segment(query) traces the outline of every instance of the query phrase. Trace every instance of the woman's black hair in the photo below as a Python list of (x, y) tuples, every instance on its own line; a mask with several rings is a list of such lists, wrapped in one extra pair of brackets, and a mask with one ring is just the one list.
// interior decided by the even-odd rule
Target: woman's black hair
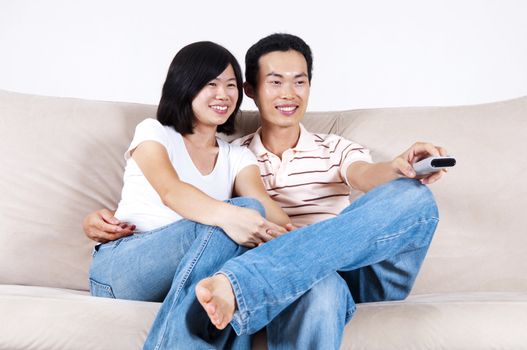
[(285, 52), (291, 50), (297, 51), (303, 55), (307, 64), (308, 81), (311, 82), (312, 74), (312, 69), (313, 59), (311, 49), (304, 40), (294, 35), (283, 33), (275, 33), (263, 38), (249, 48), (245, 57), (245, 77), (248, 84), (254, 88), (256, 88), (259, 69), (259, 59), (264, 55), (271, 52), (280, 51)]
[(208, 40), (187, 45), (178, 52), (171, 63), (162, 91), (162, 95), (157, 110), (157, 119), (161, 124), (174, 127), (180, 134), (184, 135), (193, 133), (195, 115), (192, 108), (192, 102), (196, 96), (206, 84), (220, 75), (230, 64), (234, 70), (238, 92), (238, 99), (234, 110), (225, 123), (218, 126), (218, 131), (227, 134), (232, 134), (235, 130), (235, 117), (243, 100), (243, 79), (239, 64), (234, 56), (225, 48)]

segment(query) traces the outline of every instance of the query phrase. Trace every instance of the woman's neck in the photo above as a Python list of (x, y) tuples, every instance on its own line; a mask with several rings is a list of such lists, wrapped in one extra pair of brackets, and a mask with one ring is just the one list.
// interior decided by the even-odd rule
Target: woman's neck
[(206, 149), (207, 148), (212, 148), (217, 146), (216, 135), (216, 127), (208, 127), (196, 125), (193, 130), (193, 133), (184, 135), (183, 138), (194, 146), (198, 148)]

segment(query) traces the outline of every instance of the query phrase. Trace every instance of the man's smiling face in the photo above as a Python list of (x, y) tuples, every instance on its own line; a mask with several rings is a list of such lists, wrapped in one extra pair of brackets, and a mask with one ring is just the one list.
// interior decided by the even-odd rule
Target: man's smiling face
[(260, 112), (262, 124), (284, 127), (297, 126), (300, 121), (303, 117), (306, 111), (310, 90), (310, 83), (308, 77), (307, 63), (303, 55), (297, 51), (291, 50), (287, 51), (274, 51), (266, 54), (260, 57), (256, 89), (246, 85), (246, 92), (249, 97), (253, 98)]

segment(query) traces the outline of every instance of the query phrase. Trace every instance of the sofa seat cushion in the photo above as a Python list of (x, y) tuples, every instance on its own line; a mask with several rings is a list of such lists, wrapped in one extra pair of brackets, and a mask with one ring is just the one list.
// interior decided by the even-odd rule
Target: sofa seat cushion
[[(527, 323), (527, 293), (460, 293), (456, 294), (426, 295), (412, 296), (404, 301), (359, 304), (355, 315), (345, 330), (342, 349), (466, 349), (519, 349), (527, 345), (527, 335), (524, 331)], [(92, 297), (86, 292), (44, 287), (0, 285), (0, 322), (3, 326), (0, 335), (0, 349), (63, 349), (90, 350), (140, 349), (161, 304), (155, 303), (108, 299)], [(254, 349), (265, 349), (265, 338), (260, 334), (254, 345)]]
[(363, 349), (402, 349), (406, 350), (417, 349), (524, 349), (527, 343), (526, 325), (527, 321), (527, 293), (460, 293), (456, 294), (436, 294), (412, 296), (401, 302), (360, 303), (355, 315), (346, 328), (342, 349), (358, 350)]
[(77, 350), (90, 349), (94, 350), (101, 349), (115, 350), (122, 349), (141, 349), (150, 327), (161, 304), (156, 303), (109, 299), (93, 297), (86, 292), (44, 287), (5, 285), (0, 285), (0, 323), (2, 327), (0, 334), (0, 349), (20, 350), (45, 349), (73, 349)]

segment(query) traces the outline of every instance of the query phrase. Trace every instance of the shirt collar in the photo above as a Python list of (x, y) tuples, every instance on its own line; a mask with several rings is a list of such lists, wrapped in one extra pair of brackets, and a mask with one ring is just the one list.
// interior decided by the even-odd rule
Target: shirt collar
[(311, 151), (316, 149), (320, 146), (319, 145), (315, 140), (317, 139), (314, 134), (306, 130), (302, 124), (300, 124), (300, 136), (296, 146), (292, 149), (298, 151)]
[[(300, 123), (300, 136), (296, 146), (292, 148), (295, 151), (301, 152), (314, 150), (318, 148), (318, 144), (315, 140), (317, 139), (315, 135), (306, 130), (304, 126)], [(261, 126), (254, 134), (253, 138), (248, 147), (257, 157), (261, 157), (268, 153), (272, 153), (266, 149), (262, 142), (261, 137)]]

